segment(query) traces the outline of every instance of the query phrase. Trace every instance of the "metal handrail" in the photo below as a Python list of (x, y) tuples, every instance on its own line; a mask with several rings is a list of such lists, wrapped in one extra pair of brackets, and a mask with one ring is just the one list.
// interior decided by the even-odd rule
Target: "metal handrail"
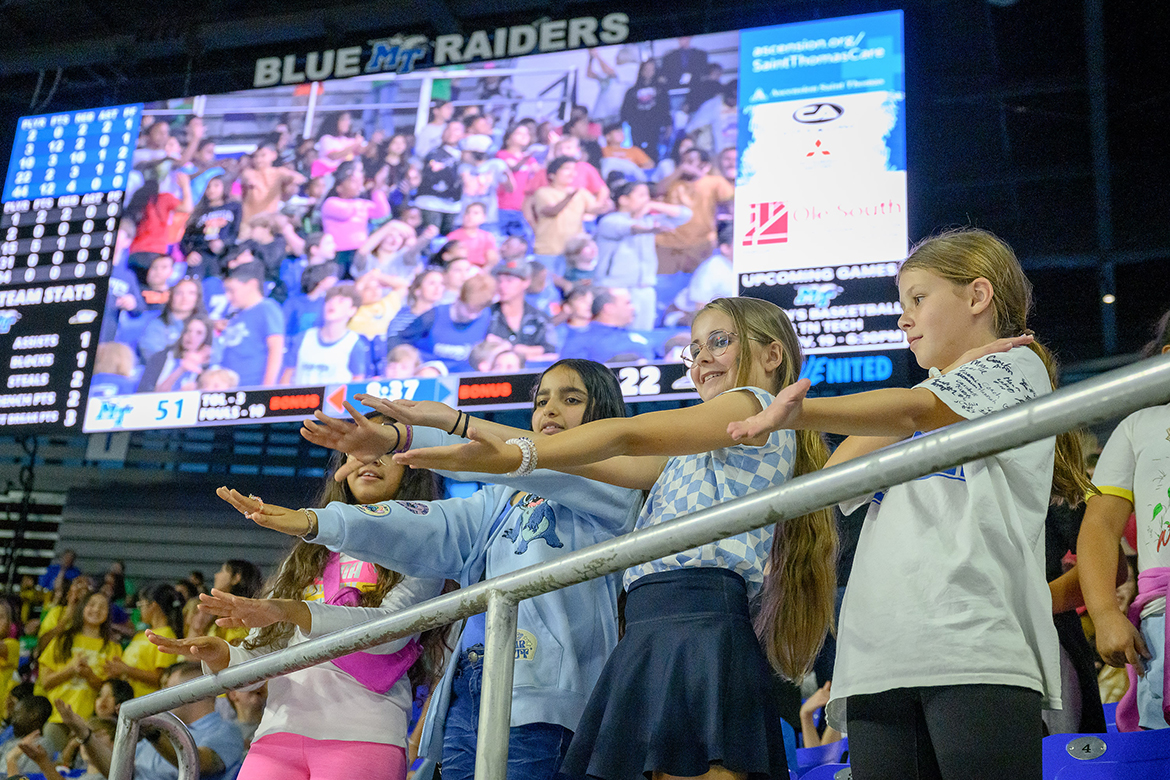
[[(841, 502), (1070, 430), (1123, 416), (1146, 407), (1170, 401), (1170, 356), (1161, 356), (1078, 383), (1008, 409), (954, 425), (727, 503), (566, 554), (553, 562), (528, 567), (433, 599), (400, 612), (274, 653), (122, 704), (109, 780), (128, 780), (132, 761), (137, 719), (393, 640), (452, 622), (491, 608), (487, 632), (484, 678), (502, 680), (511, 670), (516, 604), (520, 601), (771, 524), (782, 522)], [(505, 780), (510, 697), (495, 695), (481, 703), (479, 747), (491, 746), (491, 755), (477, 762), (476, 780)]]

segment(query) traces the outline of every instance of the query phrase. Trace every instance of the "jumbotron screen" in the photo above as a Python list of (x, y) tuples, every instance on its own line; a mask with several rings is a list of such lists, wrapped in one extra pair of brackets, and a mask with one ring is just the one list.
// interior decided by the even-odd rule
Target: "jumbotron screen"
[(525, 407), (540, 370), (563, 356), (610, 363), (629, 401), (696, 397), (680, 359), (694, 314), (714, 297), (742, 294), (770, 299), (788, 312), (799, 333), (813, 385), (874, 386), (901, 381), (905, 363), (894, 276), (907, 248), (904, 62), (900, 11), (680, 38), (633, 42), (624, 13), (450, 36), (395, 36), (360, 47), (258, 59), (253, 90), (21, 118), (0, 213), (0, 348), (8, 361), (0, 394), (0, 425), (13, 430), (68, 429), (101, 432), (303, 419), (317, 410), (341, 416), (343, 402), (362, 392), (484, 410)]

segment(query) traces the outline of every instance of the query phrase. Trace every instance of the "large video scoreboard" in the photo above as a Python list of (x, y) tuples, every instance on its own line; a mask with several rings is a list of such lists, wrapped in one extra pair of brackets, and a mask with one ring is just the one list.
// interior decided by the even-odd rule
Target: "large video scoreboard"
[[(491, 31), (470, 36), (458, 70), (411, 69), (418, 63), (438, 65), (455, 50), (449, 35), (431, 45), (421, 35), (409, 38), (418, 51), (393, 73), (373, 73), (393, 60), (376, 45), (363, 72), (360, 47), (345, 54), (347, 79), (298, 84), (322, 69), (320, 53), (285, 57), (274, 86), (220, 95), (71, 111), (20, 118), (4, 185), (0, 227), (0, 426), (7, 430), (80, 430), (96, 432), (302, 420), (318, 410), (340, 416), (357, 393), (442, 402), (472, 411), (526, 407), (544, 361), (531, 362), (524, 370), (406, 377), (368, 376), (353, 381), (163, 390), (137, 383), (142, 363), (119, 391), (90, 389), (98, 348), (125, 316), (106, 303), (116, 263), (126, 261), (116, 235), (126, 207), (143, 177), (134, 164), (146, 122), (169, 122), (177, 129), (196, 116), (230, 134), (231, 142), (218, 144), (225, 166), (238, 173), (241, 161), (274, 128), (307, 111), (299, 138), (310, 139), (325, 113), (346, 111), (361, 121), (380, 120), (417, 94), (419, 131), (430, 100), (445, 88), (458, 103), (512, 117), (535, 116), (558, 125), (574, 101), (601, 113), (618, 108), (623, 91), (595, 77), (598, 56), (614, 69), (614, 83), (633, 82), (645, 61), (652, 59), (665, 71), (684, 46), (723, 70), (710, 95), (738, 83), (736, 105), (709, 102), (700, 110), (685, 101), (705, 74), (684, 73), (670, 91), (672, 137), (685, 134), (718, 156), (733, 150), (734, 205), (718, 218), (734, 221), (734, 289), (778, 303), (795, 323), (815, 392), (904, 382), (906, 361), (894, 277), (907, 248), (904, 64), (901, 13), (897, 11), (665, 40), (624, 42), (586, 50), (587, 39), (546, 48), (542, 32), (521, 56), (488, 63), (511, 48), (487, 45)], [(654, 331), (642, 334), (654, 348), (654, 358), (612, 365), (624, 393), (630, 402), (695, 398), (694, 388), (678, 357), (678, 337), (689, 331), (661, 320)], [(232, 313), (220, 293), (215, 316), (218, 329)], [(659, 281), (660, 310), (679, 291)], [(549, 89), (572, 84), (574, 92), (552, 102)]]

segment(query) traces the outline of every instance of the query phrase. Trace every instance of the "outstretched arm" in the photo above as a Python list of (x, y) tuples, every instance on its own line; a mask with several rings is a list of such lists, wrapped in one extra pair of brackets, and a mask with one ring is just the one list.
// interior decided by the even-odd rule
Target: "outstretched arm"
[(1085, 516), (1077, 539), (1077, 567), (1085, 604), (1096, 628), (1097, 648), (1104, 662), (1112, 666), (1121, 667), (1128, 663), (1141, 670), (1140, 658), (1150, 659), (1151, 655), (1140, 633), (1118, 607), (1115, 597), (1119, 544), (1129, 517), (1133, 510), (1133, 502), (1118, 495), (1103, 493), (1087, 499)]
[[(598, 463), (624, 455), (666, 457), (704, 452), (731, 446), (736, 443), (727, 432), (727, 425), (759, 408), (759, 402), (749, 392), (736, 392), (722, 395), (697, 406), (650, 413), (631, 418), (616, 418), (599, 420), (546, 437), (535, 439), (539, 467), (562, 471)], [(414, 451), (394, 456), (397, 462), (418, 467), (480, 471), (488, 473), (503, 473), (517, 469), (521, 463), (521, 449), (475, 431), (472, 444), (456, 447)], [(767, 440), (762, 434), (747, 442), (757, 446)], [(648, 489), (653, 481), (639, 486)], [(601, 475), (592, 478), (608, 481)]]

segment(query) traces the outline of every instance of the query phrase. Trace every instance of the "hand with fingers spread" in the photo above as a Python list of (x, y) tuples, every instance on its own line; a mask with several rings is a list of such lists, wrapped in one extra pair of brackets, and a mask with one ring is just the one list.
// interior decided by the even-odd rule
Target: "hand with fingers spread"
[(353, 420), (349, 421), (332, 418), (319, 411), (315, 413), (316, 421), (306, 420), (301, 430), (302, 437), (315, 444), (351, 455), (351, 461), (344, 464), (334, 478), (340, 482), (351, 472), (362, 465), (370, 463), (389, 452), (396, 446), (401, 444), (401, 435), (395, 428), (367, 418), (346, 401), (344, 405)]
[(742, 421), (729, 423), (727, 433), (736, 441), (753, 438), (763, 433), (793, 427), (800, 418), (805, 397), (811, 385), (810, 379), (801, 379), (780, 391), (769, 406), (758, 413)]
[(290, 509), (266, 503), (254, 496), (246, 496), (238, 491), (225, 486), (217, 489), (217, 495), (237, 509), (246, 517), (261, 526), (292, 536), (306, 536), (316, 529), (316, 514), (306, 509)]
[(1018, 336), (1002, 338), (984, 345), (969, 350), (961, 355), (955, 362), (943, 369), (941, 373), (947, 373), (967, 363), (992, 354), (1006, 352), (1014, 348), (1026, 346), (1035, 340), (1033, 335), (1028, 334)]
[(359, 394), (354, 397), (364, 405), (400, 423), (433, 428), (449, 432), (460, 422), (461, 412), (443, 403), (432, 401), (391, 400), (366, 394)]
[(504, 439), (472, 426), (466, 436), (471, 440), (464, 444), (419, 449), (393, 455), (395, 463), (424, 469), (502, 474), (516, 470), (522, 463), (522, 452), (519, 446), (506, 443)]
[(148, 629), (146, 633), (147, 638), (163, 652), (172, 655), (182, 655), (189, 659), (203, 662), (215, 673), (229, 666), (230, 657), (229, 644), (221, 638), (212, 636), (192, 637), (173, 639), (159, 635)]
[(227, 628), (261, 628), (279, 622), (302, 622), (297, 619), (309, 613), (303, 602), (284, 599), (255, 599), (236, 596), (213, 588), (210, 594), (200, 594), (199, 610), (218, 616), (215, 622), (219, 626)]

